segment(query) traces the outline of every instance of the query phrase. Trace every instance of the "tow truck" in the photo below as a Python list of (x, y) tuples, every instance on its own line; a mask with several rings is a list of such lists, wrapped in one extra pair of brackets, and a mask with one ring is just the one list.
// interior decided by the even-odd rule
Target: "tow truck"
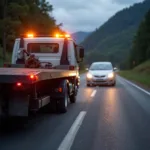
[(12, 61), (9, 65), (8, 63), (4, 64), (4, 67), (0, 68), (0, 116), (29, 116), (30, 112), (37, 112), (41, 108), (46, 106), (48, 109), (55, 108), (58, 112), (63, 113), (67, 112), (68, 104), (76, 102), (76, 98), (80, 82), (79, 71), (79, 63), (83, 60), (84, 56), (84, 48), (76, 44), (74, 40), (67, 34), (63, 35), (57, 33), (55, 36), (45, 35), (35, 35), (30, 33), (26, 35), (22, 35), (16, 39), (14, 44), (12, 56)]

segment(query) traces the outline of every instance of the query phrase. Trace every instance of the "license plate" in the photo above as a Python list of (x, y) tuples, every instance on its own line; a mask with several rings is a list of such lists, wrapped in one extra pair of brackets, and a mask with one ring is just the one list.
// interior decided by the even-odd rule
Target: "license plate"
[(104, 79), (96, 79), (96, 81), (104, 81)]

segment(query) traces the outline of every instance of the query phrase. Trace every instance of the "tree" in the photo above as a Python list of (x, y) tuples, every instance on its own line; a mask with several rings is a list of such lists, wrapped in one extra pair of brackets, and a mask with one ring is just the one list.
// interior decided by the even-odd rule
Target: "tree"
[[(3, 61), (5, 61), (6, 55), (6, 29), (4, 28), (4, 24), (5, 23), (1, 22), (2, 23), (2, 27), (3, 33), (2, 31), (3, 37), (2, 35), (3, 39), (3, 41), (2, 39), (3, 43), (2, 46), (3, 44)], [(3, 14), (2, 17), (3, 21), (6, 17), (7, 13), (7, 0), (2, 0), (2, 7), (3, 7), (2, 11), (3, 9), (2, 14)]]
[(145, 16), (145, 17), (141, 24), (140, 25), (136, 35), (134, 39), (133, 44), (131, 51), (130, 58), (130, 66), (133, 67), (134, 67), (147, 60), (150, 59), (150, 9)]
[(6, 50), (10, 52), (12, 51), (12, 47), (14, 42), (14, 39), (22, 34), (29, 32), (27, 31), (32, 31), (36, 33), (37, 34), (51, 34), (56, 31), (60, 31), (60, 26), (56, 24), (56, 20), (49, 14), (52, 12), (53, 8), (51, 4), (45, 0), (1, 0), (0, 3), (0, 34), (4, 36), (0, 36), (0, 44), (3, 48), (3, 56), (5, 60)]
[(50, 3), (45, 0), (41, 0), (40, 4), (39, 2), (41, 11), (43, 14), (48, 14), (48, 12), (52, 12), (53, 8), (51, 4), (50, 6)]

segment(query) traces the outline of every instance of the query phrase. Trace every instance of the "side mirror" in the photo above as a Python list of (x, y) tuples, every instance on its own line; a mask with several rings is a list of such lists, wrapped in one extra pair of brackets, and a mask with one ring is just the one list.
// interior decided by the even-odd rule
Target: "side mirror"
[(84, 48), (80, 48), (79, 55), (80, 58), (84, 58)]
[(117, 68), (115, 66), (114, 69), (115, 73), (117, 70)]

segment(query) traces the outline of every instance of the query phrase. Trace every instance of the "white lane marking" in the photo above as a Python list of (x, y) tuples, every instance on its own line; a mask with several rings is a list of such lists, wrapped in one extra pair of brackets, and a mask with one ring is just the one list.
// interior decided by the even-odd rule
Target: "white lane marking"
[(97, 91), (98, 90), (94, 90), (91, 95), (91, 97), (94, 97), (96, 95)]
[(140, 90), (145, 93), (149, 95), (150, 97), (150, 92), (147, 91), (133, 83), (121, 77), (121, 78), (129, 84)]
[(86, 111), (84, 111), (80, 112), (80, 113), (71, 127), (69, 131), (60, 145), (58, 149), (59, 150), (70, 150), (71, 147), (74, 141), (76, 135), (79, 129), (82, 124), (84, 118), (86, 114)]

